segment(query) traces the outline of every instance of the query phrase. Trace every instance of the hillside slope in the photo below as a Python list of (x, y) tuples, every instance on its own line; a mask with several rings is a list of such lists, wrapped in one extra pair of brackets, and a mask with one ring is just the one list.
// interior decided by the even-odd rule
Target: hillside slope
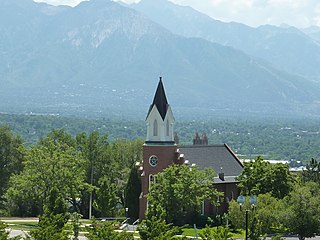
[(56, 7), (27, 0), (14, 1), (4, 0), (0, 9), (0, 15), (4, 21), (0, 21), (0, 29), (3, 33), (0, 40), (1, 58), (0, 109), (3, 111), (56, 113), (94, 115), (143, 115), (153, 95), (159, 76), (163, 75), (169, 101), (179, 112), (192, 114), (190, 108), (207, 115), (210, 111), (241, 112), (254, 112), (260, 114), (295, 114), (305, 110), (307, 114), (318, 114), (319, 87), (315, 82), (278, 70), (265, 61), (254, 58), (238, 50), (197, 38), (185, 38), (172, 33), (135, 10), (107, 0), (94, 0), (83, 2), (76, 7)]

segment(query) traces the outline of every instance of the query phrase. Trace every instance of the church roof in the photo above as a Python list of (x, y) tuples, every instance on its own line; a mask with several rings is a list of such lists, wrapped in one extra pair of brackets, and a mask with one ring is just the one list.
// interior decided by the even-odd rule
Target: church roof
[(179, 148), (180, 152), (184, 154), (186, 160), (189, 160), (189, 164), (195, 164), (200, 168), (198, 169), (203, 169), (208, 167), (212, 167), (217, 175), (220, 173), (224, 173), (224, 176), (238, 176), (242, 173), (243, 166), (238, 158), (229, 147), (225, 143), (220, 145), (207, 145), (183, 146)]
[(165, 120), (164, 119), (166, 115), (169, 104), (168, 104), (165, 92), (162, 81), (162, 80), (161, 76), (160, 78), (156, 92), (154, 98), (153, 102), (150, 106), (147, 116), (148, 117), (154, 105), (156, 106), (163, 120)]

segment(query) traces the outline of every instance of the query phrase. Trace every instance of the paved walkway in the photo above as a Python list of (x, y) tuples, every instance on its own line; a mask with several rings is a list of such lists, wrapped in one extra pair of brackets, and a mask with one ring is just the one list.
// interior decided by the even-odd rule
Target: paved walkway
[[(299, 240), (299, 238), (297, 237), (286, 237), (286, 239), (291, 240)], [(308, 239), (313, 240), (320, 240), (320, 236), (317, 236), (313, 238), (307, 238), (307, 240), (310, 240)], [(271, 239), (270, 237), (269, 239)]]
[[(10, 232), (10, 237), (13, 237), (21, 235), (23, 237), (25, 237), (26, 231), (19, 230), (13, 229), (8, 229)], [(291, 240), (300, 240), (296, 237), (287, 237), (284, 239)], [(314, 238), (309, 238), (306, 240), (320, 240), (320, 236), (318, 236)], [(79, 236), (79, 240), (87, 240), (87, 238), (83, 236)], [(244, 240), (242, 239), (236, 239), (239, 240)], [(268, 238), (266, 239), (270, 239), (272, 238)], [(193, 239), (195, 239), (194, 237)]]
[[(15, 229), (10, 229), (10, 228), (6, 230), (10, 231), (9, 237), (12, 238), (12, 237), (21, 236), (23, 238), (25, 237), (28, 232), (28, 231), (19, 230)], [(79, 236), (78, 239), (81, 240), (86, 240), (88, 239), (84, 236)]]

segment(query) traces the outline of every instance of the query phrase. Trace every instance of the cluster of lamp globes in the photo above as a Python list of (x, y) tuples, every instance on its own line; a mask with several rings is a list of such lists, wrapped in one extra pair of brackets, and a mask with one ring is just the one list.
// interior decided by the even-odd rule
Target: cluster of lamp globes
[[(250, 205), (254, 207), (257, 203), (257, 196), (253, 195), (251, 197), (250, 195), (249, 201)], [(243, 203), (244, 205), (246, 198), (246, 197), (242, 195), (240, 195), (239, 197), (238, 195), (237, 202), (240, 206), (241, 207)]]

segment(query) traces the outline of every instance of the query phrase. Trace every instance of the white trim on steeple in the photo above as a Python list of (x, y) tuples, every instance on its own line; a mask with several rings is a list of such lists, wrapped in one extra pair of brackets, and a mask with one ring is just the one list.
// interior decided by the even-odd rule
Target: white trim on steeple
[[(167, 142), (175, 141), (174, 140), (173, 127), (174, 119), (171, 108), (169, 105), (164, 119), (162, 119), (162, 118), (156, 106), (157, 105), (154, 105), (151, 110), (146, 120), (147, 126), (147, 134), (146, 141)], [(157, 134), (154, 134), (154, 125), (155, 121), (157, 125)], [(168, 124), (169, 122), (169, 126), (167, 126)]]

